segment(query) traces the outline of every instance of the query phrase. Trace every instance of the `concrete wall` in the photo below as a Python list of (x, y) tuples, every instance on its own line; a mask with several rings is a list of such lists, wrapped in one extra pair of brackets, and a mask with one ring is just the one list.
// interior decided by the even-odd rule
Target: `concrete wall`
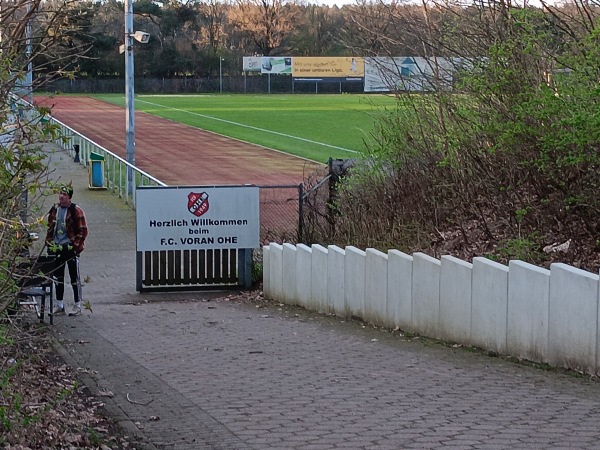
[(600, 276), (563, 264), (552, 264), (549, 271), (520, 261), (512, 261), (506, 266), (478, 256), (471, 264), (446, 255), (439, 260), (421, 253), (408, 255), (394, 249), (385, 253), (372, 249), (361, 250), (354, 247), (311, 246), (272, 243), (264, 247), (263, 290), (266, 298), (344, 317), (354, 316), (376, 325), (399, 329), (468, 346), (475, 346), (495, 352), (593, 374), (600, 375)]

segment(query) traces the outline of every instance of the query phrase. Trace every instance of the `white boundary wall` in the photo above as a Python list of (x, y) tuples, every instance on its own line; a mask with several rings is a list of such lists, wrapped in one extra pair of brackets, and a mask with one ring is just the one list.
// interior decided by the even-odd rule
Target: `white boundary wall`
[(471, 264), (450, 256), (443, 256), (441, 261), (419, 252), (410, 256), (395, 249), (385, 253), (372, 249), (361, 250), (350, 246), (344, 249), (331, 245), (327, 247), (271, 243), (263, 248), (263, 288), (265, 297), (312, 310), (348, 317), (354, 316), (373, 324), (420, 334), (464, 345), (478, 347), (495, 352), (593, 374), (600, 375), (600, 279), (598, 275), (563, 264), (552, 264), (549, 271), (521, 261), (512, 261), (506, 266), (477, 256)]

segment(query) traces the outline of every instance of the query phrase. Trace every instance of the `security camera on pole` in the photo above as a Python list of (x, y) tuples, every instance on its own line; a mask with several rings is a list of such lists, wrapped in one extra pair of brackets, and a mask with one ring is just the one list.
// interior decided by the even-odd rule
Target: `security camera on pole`
[[(126, 53), (125, 66), (126, 121), (126, 160), (131, 166), (135, 166), (135, 119), (134, 96), (134, 67), (133, 44), (134, 39), (139, 42), (144, 44), (148, 42), (150, 37), (148, 33), (141, 31), (133, 32), (133, 11), (132, 0), (125, 0), (125, 44), (119, 49)], [(127, 174), (127, 195), (133, 195), (133, 172), (132, 167), (128, 167)]]

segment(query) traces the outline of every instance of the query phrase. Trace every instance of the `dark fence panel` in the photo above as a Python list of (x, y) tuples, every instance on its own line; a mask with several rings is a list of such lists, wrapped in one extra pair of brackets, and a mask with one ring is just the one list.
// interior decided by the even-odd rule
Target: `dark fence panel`
[[(306, 93), (312, 94), (317, 93), (363, 93), (363, 81), (334, 83), (322, 82), (293, 82), (290, 75), (270, 75), (247, 74), (243, 76), (224, 76), (222, 80), (223, 93), (243, 93), (260, 94), (271, 93), (275, 94)], [(203, 78), (189, 77), (182, 78), (135, 78), (135, 92), (148, 94), (171, 93), (220, 93), (221, 80), (217, 77), (207, 77)], [(53, 92), (72, 93), (122, 93), (126, 90), (124, 78), (111, 78), (101, 79), (76, 78), (72, 80), (62, 79), (56, 80), (44, 86), (45, 90)]]

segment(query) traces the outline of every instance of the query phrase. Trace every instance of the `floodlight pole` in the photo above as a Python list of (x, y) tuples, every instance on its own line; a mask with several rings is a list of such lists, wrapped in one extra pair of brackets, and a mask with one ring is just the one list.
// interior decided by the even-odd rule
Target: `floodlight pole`
[[(133, 11), (132, 0), (125, 0), (125, 83), (126, 105), (126, 161), (133, 166), (135, 166), (135, 117), (134, 94), (134, 66), (133, 43)], [(127, 174), (128, 191), (133, 197), (133, 171), (131, 167), (128, 167)]]
[(220, 94), (224, 93), (223, 92), (223, 83), (222, 70), (222, 66), (223, 58), (221, 57), (219, 57), (219, 71), (220, 89)]

